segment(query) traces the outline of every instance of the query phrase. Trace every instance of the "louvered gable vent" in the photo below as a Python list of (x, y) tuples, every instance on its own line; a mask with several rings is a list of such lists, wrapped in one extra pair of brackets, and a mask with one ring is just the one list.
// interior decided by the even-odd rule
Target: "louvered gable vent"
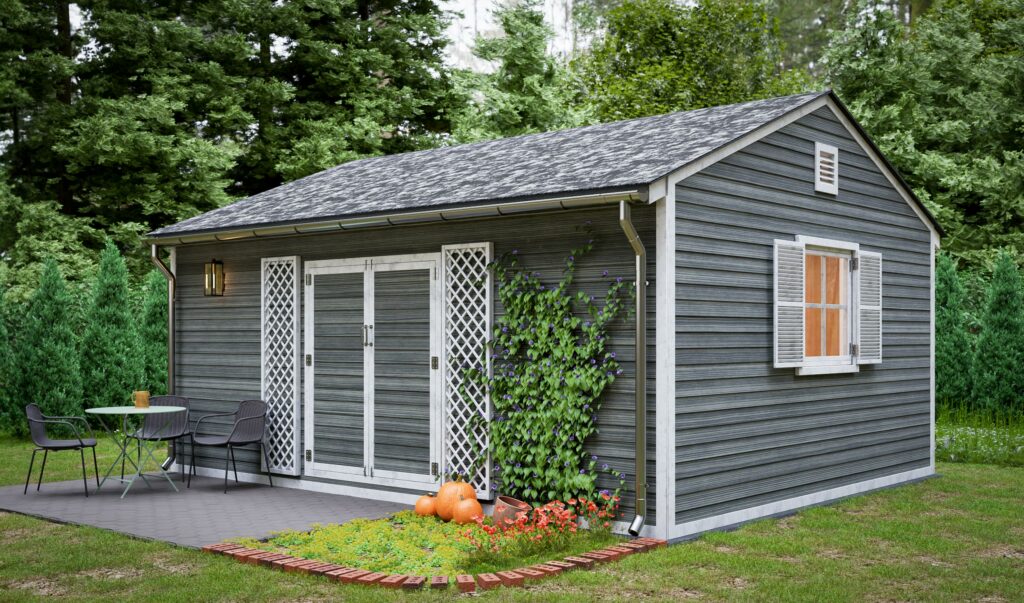
[(839, 160), (838, 153), (838, 149), (834, 146), (821, 143), (815, 143), (815, 191), (834, 195), (838, 194)]

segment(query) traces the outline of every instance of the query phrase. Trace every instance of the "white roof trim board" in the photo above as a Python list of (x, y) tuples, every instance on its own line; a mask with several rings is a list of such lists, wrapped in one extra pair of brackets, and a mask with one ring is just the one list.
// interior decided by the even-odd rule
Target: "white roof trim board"
[(151, 242), (182, 242), (214, 233), (264, 230), (270, 227), (346, 220), (504, 204), (557, 196), (591, 196), (595, 193), (644, 189), (654, 182), (802, 108), (835, 96), (829, 91), (783, 97), (496, 140), (372, 158), (348, 162), (149, 233)]

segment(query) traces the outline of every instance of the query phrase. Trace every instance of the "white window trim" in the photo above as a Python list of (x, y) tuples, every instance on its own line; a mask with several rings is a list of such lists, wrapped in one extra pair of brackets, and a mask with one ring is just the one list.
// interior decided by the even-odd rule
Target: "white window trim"
[[(797, 376), (856, 373), (860, 372), (860, 363), (850, 354), (837, 357), (823, 357), (809, 358), (805, 356), (802, 366), (795, 367), (795, 372)], [(795, 242), (803, 244), (806, 252), (834, 251), (855, 259), (860, 250), (860, 244), (852, 242), (804, 235), (795, 235)], [(859, 301), (858, 278), (853, 278), (851, 270), (848, 311), (850, 323), (849, 330), (849, 342), (859, 344), (859, 326), (856, 321), (857, 314), (859, 310)]]

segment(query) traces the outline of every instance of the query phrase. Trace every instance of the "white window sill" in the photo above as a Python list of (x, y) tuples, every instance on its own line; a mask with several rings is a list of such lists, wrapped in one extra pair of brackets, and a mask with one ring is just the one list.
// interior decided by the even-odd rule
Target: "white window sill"
[(859, 372), (859, 365), (855, 364), (841, 364), (839, 365), (824, 365), (800, 367), (796, 369), (796, 376), (806, 376), (832, 374), (855, 373)]

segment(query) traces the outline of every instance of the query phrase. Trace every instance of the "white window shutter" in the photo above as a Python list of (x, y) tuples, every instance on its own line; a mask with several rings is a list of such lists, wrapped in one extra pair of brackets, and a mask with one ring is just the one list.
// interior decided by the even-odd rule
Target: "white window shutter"
[(857, 318), (858, 332), (857, 337), (858, 347), (857, 364), (877, 364), (882, 362), (882, 258), (880, 253), (860, 251), (857, 253), (858, 265), (857, 275), (858, 281), (858, 314)]
[(805, 272), (804, 243), (782, 240), (774, 240), (774, 367), (779, 368), (801, 367), (804, 361), (804, 325), (805, 319), (804, 296), (804, 276)]
[(814, 169), (815, 191), (833, 195), (838, 195), (839, 161), (838, 147), (816, 142), (814, 156)]

